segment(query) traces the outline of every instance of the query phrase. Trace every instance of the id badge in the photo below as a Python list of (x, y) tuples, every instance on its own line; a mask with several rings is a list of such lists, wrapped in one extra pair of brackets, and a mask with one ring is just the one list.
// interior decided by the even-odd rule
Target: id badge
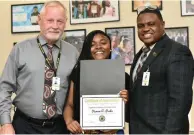
[(142, 86), (149, 86), (150, 72), (147, 72), (147, 71), (143, 73)]
[(60, 90), (60, 78), (58, 77), (53, 77), (52, 80), (52, 90)]

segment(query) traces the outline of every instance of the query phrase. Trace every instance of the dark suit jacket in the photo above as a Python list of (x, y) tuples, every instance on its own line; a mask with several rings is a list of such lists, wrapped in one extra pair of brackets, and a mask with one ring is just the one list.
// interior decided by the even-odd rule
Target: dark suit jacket
[[(130, 93), (130, 121), (129, 132), (133, 134), (138, 133), (138, 134), (155, 133), (188, 133), (189, 129), (188, 116), (191, 106), (192, 102), (192, 87), (194, 71), (193, 66), (193, 58), (191, 53), (188, 47), (182, 45), (172, 40), (165, 34), (155, 45), (151, 51), (142, 68), (138, 75), (137, 79), (134, 83), (132, 79), (132, 74), (137, 61), (142, 52), (141, 50), (139, 51), (134, 59), (134, 62), (131, 68), (130, 75), (130, 86), (131, 84)], [(143, 72), (147, 71), (149, 67), (150, 75), (149, 86), (142, 86), (142, 82)]]

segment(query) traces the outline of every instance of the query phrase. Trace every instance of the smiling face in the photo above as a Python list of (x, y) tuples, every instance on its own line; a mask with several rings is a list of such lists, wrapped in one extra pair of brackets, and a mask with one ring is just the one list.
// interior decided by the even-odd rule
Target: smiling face
[(65, 12), (63, 8), (59, 6), (49, 6), (47, 7), (46, 7), (44, 12), (38, 17), (38, 22), (40, 26), (41, 32), (40, 32), (43, 37), (44, 37), (48, 44), (52, 44), (56, 42), (62, 35), (66, 24), (66, 17)]
[(138, 36), (141, 41), (147, 46), (153, 45), (155, 43), (161, 38), (164, 33), (165, 23), (161, 20), (160, 20), (156, 14), (152, 13), (142, 13), (144, 14), (140, 14), (137, 19)]
[(111, 46), (110, 43), (109, 39), (105, 36), (101, 34), (96, 34), (98, 35), (95, 35), (92, 42), (91, 51), (92, 56), (95, 60), (108, 59), (110, 55)]

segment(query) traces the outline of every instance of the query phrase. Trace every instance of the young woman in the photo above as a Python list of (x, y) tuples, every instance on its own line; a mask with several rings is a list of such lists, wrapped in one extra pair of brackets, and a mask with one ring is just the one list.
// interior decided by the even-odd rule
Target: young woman
[[(70, 88), (67, 94), (68, 95), (66, 104), (64, 110), (64, 118), (66, 122), (67, 127), (70, 132), (78, 134), (83, 132), (83, 131), (80, 126), (79, 122), (80, 118), (80, 88), (79, 90), (80, 84), (79, 85), (80, 79), (80, 61), (83, 60), (92, 60), (110, 59), (111, 55), (111, 43), (110, 39), (108, 35), (102, 31), (98, 30), (97, 30), (90, 32), (85, 39), (84, 43), (83, 44), (83, 48), (79, 58), (77, 64), (74, 68), (70, 76), (70, 82), (71, 80)], [(117, 134), (119, 133), (124, 134), (123, 130), (86, 130), (88, 131), (84, 131), (84, 133), (89, 134)], [(120, 91), (120, 95), (126, 103), (128, 100), (128, 91), (124, 89)], [(126, 74), (126, 81), (129, 82), (129, 75)], [(127, 90), (128, 86), (126, 86)]]

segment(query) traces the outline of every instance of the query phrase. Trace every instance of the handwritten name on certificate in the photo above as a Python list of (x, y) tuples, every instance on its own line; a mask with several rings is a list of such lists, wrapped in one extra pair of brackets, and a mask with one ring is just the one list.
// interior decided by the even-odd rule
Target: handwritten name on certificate
[(118, 95), (88, 95), (86, 96), (82, 96), (80, 100), (81, 100), (80, 105), (81, 105), (80, 110), (80, 123), (82, 128), (85, 129), (123, 129), (124, 127), (124, 103), (122, 99), (123, 98), (118, 97)]

